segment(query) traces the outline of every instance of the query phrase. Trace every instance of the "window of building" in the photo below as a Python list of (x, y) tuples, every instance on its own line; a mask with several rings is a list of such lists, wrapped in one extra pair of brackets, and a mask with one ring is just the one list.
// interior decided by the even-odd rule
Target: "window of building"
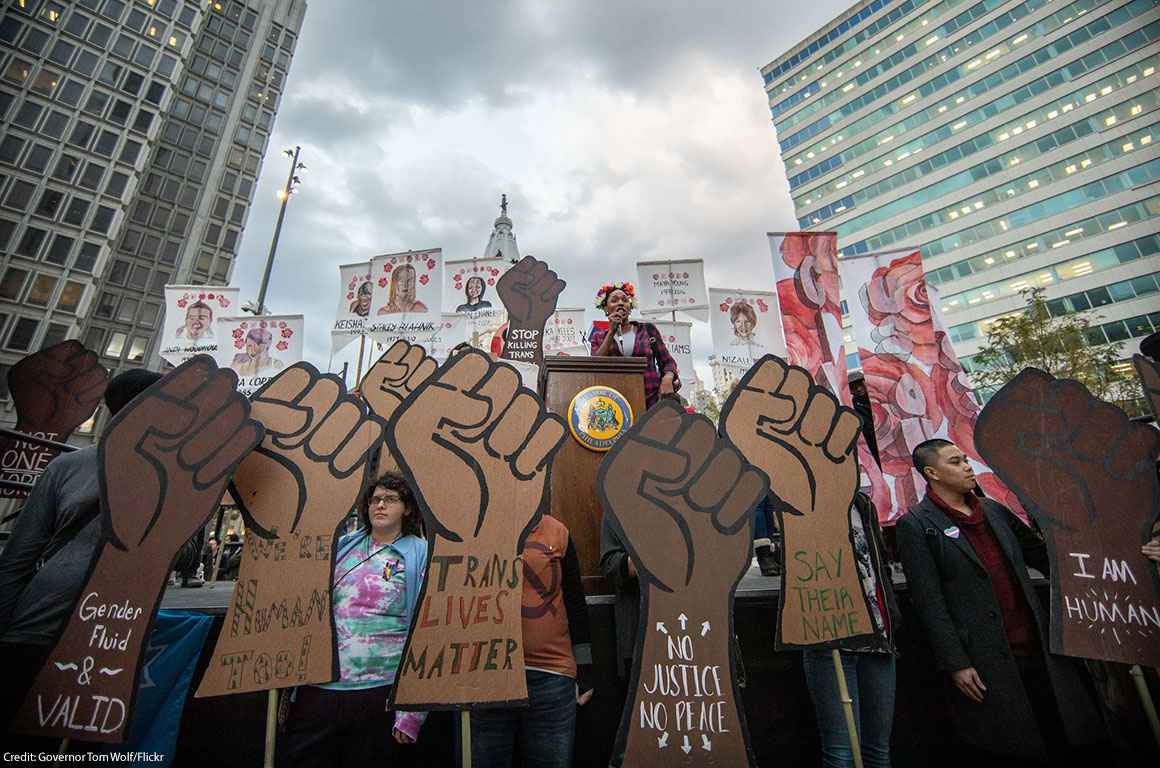
[(163, 54), (160, 58), (157, 68), (157, 71), (162, 75), (169, 78), (174, 72), (176, 65), (176, 59), (168, 54)]
[(114, 209), (102, 205), (97, 208), (96, 213), (90, 226), (93, 231), (100, 234), (106, 234), (110, 228), (115, 214)]
[(115, 42), (113, 48), (113, 53), (121, 58), (128, 59), (132, 53), (134, 45), (134, 40), (130, 35), (124, 34), (119, 34)]
[(152, 81), (146, 91), (145, 100), (155, 105), (160, 105), (165, 92), (165, 85), (157, 81)]
[(93, 147), (93, 151), (103, 156), (110, 158), (112, 157), (118, 140), (118, 135), (112, 131), (102, 130), (98, 139)]
[(123, 100), (117, 100), (114, 104), (112, 109), (109, 114), (108, 119), (112, 122), (118, 125), (125, 125), (132, 111), (132, 104)]
[(23, 211), (27, 210), (31, 202), (35, 187), (33, 184), (21, 179), (15, 179), (10, 186), (7, 196), (5, 198), (4, 205), (15, 210)]
[(5, 219), (0, 219), (0, 249), (6, 248), (16, 228), (16, 223)]
[(69, 143), (80, 148), (87, 148), (93, 137), (96, 131), (95, 125), (84, 121), (78, 121), (74, 127), (69, 139)]
[(106, 292), (101, 295), (98, 301), (94, 314), (97, 318), (106, 319), (112, 319), (114, 313), (120, 296)]
[(39, 175), (47, 169), (52, 153), (52, 148), (35, 143), (29, 151), (25, 159), (23, 164), (25, 168)]
[(60, 73), (44, 68), (42, 68), (34, 78), (31, 85), (31, 89), (36, 92), (47, 97), (52, 97), (61, 78)]
[(99, 350), (103, 348), (103, 344), (105, 333), (105, 329), (92, 325), (86, 334), (84, 341), (84, 346), (90, 350)]
[(190, 217), (188, 213), (176, 212), (171, 223), (171, 234), (181, 237), (185, 235), (188, 228)]
[(49, 325), (42, 340), (40, 347), (41, 350), (51, 347), (65, 340), (68, 332), (68, 325), (54, 323)]
[(99, 117), (103, 115), (110, 101), (110, 96), (102, 91), (94, 90), (90, 95), (83, 110), (87, 113)]
[(119, 161), (128, 165), (135, 165), (139, 157), (142, 146), (141, 143), (130, 139), (126, 139), (119, 158)]
[(73, 270), (86, 273), (91, 273), (96, 263), (100, 249), (96, 243), (83, 242), (73, 265)]
[(64, 222), (79, 228), (83, 228), (85, 218), (91, 205), (90, 201), (74, 196), (70, 202), (67, 210), (63, 218)]
[(180, 244), (172, 240), (166, 240), (162, 249), (159, 262), (171, 265), (175, 264), (177, 259), (180, 248)]
[(41, 134), (50, 138), (59, 139), (63, 136), (64, 131), (68, 121), (68, 116), (56, 110), (52, 110), (47, 115), (41, 127)]
[(50, 188), (43, 191), (34, 213), (38, 216), (49, 219), (53, 219), (58, 211), (64, 199), (64, 194), (56, 190)]
[(66, 23), (64, 29), (66, 32), (78, 38), (83, 38), (85, 32), (91, 22), (90, 18), (81, 13), (74, 11)]
[(44, 109), (42, 105), (32, 101), (25, 101), (15, 115), (13, 119), (13, 123), (30, 130), (35, 130), (38, 120)]
[(79, 180), (79, 184), (83, 187), (95, 191), (99, 188), (104, 176), (105, 171), (105, 167), (95, 162), (89, 162), (86, 166)]
[(0, 91), (0, 120), (7, 114), (9, 109), (15, 100), (15, 96), (12, 94), (5, 91)]
[(140, 109), (137, 114), (132, 127), (134, 131), (144, 134), (147, 134), (152, 124), (155, 114), (145, 109)]
[(131, 362), (140, 362), (144, 360), (148, 347), (148, 337), (135, 335), (132, 339), (126, 359)]
[(92, 28), (88, 36), (88, 40), (98, 48), (104, 49), (112, 36), (113, 32), (112, 28), (102, 23), (98, 22)]
[(45, 262), (59, 266), (65, 265), (71, 252), (74, 243), (73, 239), (62, 234), (57, 234), (54, 238), (49, 248), (44, 257)]
[(116, 320), (132, 324), (138, 304), (138, 300), (130, 298), (124, 298), (121, 302), (118, 310), (116, 314)]
[(113, 332), (110, 337), (107, 345), (104, 351), (104, 355), (111, 358), (119, 359), (123, 351), (127, 338), (127, 334), (120, 332)]
[(125, 191), (128, 180), (128, 175), (115, 170), (111, 175), (108, 183), (105, 189), (105, 194), (120, 199)]
[(130, 11), (125, 21), (125, 26), (139, 33), (143, 30), (148, 19), (147, 15), (139, 9), (133, 7)]
[[(166, 230), (172, 210), (164, 206), (158, 205), (155, 209), (150, 220), (150, 226), (160, 230)], [(155, 255), (157, 251), (155, 249), (152, 255)]]
[(18, 301), (29, 273), (27, 270), (14, 267), (9, 267), (5, 272), (2, 279), (0, 279), (0, 297), (13, 301)]
[(142, 257), (152, 260), (156, 257), (159, 251), (161, 243), (161, 239), (157, 235), (151, 234), (146, 234), (143, 239), (141, 247), (141, 253)]
[(121, 240), (120, 251), (127, 254), (132, 255), (136, 254), (142, 238), (142, 231), (132, 227), (127, 227), (124, 235)]
[(56, 167), (53, 172), (52, 177), (66, 183), (71, 181), (80, 165), (79, 158), (63, 153), (57, 162)]
[(216, 246), (221, 236), (222, 227), (218, 224), (210, 222), (206, 229), (204, 239), (204, 243), (212, 246)]
[(111, 87), (116, 87), (124, 70), (124, 67), (111, 61), (107, 61), (103, 66), (97, 80)]
[(10, 133), (0, 141), (0, 161), (11, 164), (16, 163), (26, 143), (24, 139)]
[(213, 273), (210, 278), (216, 283), (223, 283), (228, 282), (230, 264), (230, 260), (226, 258), (219, 258), (215, 264)]
[(142, 265), (137, 265), (132, 268), (128, 282), (128, 287), (136, 289), (142, 290), (147, 286), (150, 269)]
[(135, 96), (139, 93), (144, 83), (144, 77), (140, 74), (134, 71), (130, 71), (126, 76), (124, 82), (122, 83), (121, 90), (126, 93)]
[(142, 306), (140, 312), (139, 322), (146, 327), (154, 327), (158, 319), (160, 312), (160, 305), (148, 302), (145, 302)]
[(13, 46), (24, 26), (16, 17), (5, 15), (0, 21), (0, 40)]
[(134, 63), (147, 69), (151, 68), (157, 52), (154, 48), (146, 44), (142, 43), (138, 48), (133, 58)]
[(40, 249), (47, 235), (47, 231), (34, 227), (27, 227), (16, 248), (16, 253), (31, 259), (36, 259)]
[(21, 317), (16, 320), (10, 333), (8, 339), (6, 346), (10, 350), (21, 352), (27, 351), (30, 347), (33, 339), (39, 327), (39, 321), (31, 318)]
[(48, 34), (42, 30), (37, 28), (30, 28), (20, 47), (34, 55), (39, 55), (44, 48), (49, 38)]
[(222, 242), (222, 249), (232, 252), (235, 251), (239, 235), (239, 231), (234, 229), (228, 229), (226, 232)]
[(65, 81), (64, 85), (58, 90), (57, 96), (57, 100), (66, 105), (75, 107), (79, 102), (85, 86), (80, 83), (71, 79)]
[(91, 77), (97, 66), (99, 59), (95, 54), (88, 50), (82, 49), (73, 63), (72, 70), (86, 78)]
[(46, 307), (50, 302), (58, 281), (57, 277), (45, 274), (37, 274), (33, 280), (29, 291), (24, 301), (27, 304), (40, 307)]
[(159, 270), (154, 273), (151, 284), (151, 291), (156, 294), (162, 294), (165, 286), (171, 281), (171, 273), (163, 270)]
[(121, 0), (107, 0), (101, 9), (101, 14), (110, 20), (117, 21), (123, 13), (126, 4)]
[(17, 84), (23, 84), (30, 74), (32, 63), (15, 57), (4, 71), (4, 79)]

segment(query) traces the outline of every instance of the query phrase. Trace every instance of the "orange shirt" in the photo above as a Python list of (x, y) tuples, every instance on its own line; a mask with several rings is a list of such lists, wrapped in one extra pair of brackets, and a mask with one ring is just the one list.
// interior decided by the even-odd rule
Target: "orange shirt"
[(546, 514), (528, 536), (523, 551), (524, 578), (522, 604), (525, 664), (527, 668), (555, 673), (574, 678), (576, 674), (576, 662), (573, 655), (567, 612), (563, 596), (563, 561), (569, 542), (569, 533), (566, 526)]

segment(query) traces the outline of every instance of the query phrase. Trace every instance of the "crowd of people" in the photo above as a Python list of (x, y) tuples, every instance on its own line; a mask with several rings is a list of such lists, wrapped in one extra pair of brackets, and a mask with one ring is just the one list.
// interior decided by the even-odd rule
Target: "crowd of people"
[[(1069, 764), (1079, 756), (1096, 759), (1109, 742), (1106, 715), (1084, 662), (1050, 653), (1047, 615), (1027, 570), (1051, 573), (1043, 536), (996, 501), (981, 497), (969, 459), (958, 445), (935, 438), (913, 448), (914, 469), (927, 481), (926, 494), (896, 525), (896, 547), (906, 578), (912, 623), (904, 628), (876, 509), (860, 492), (850, 510), (862, 586), (880, 637), (842, 649), (840, 657), (866, 767), (890, 766), (896, 688), (897, 632), (918, 632), (930, 655), (908, 661), (913, 665), (934, 665), (944, 677), (958, 743), (951, 754), (973, 765)], [(401, 475), (387, 471), (368, 485), (357, 509), (353, 530), (339, 539), (333, 560), (332, 601), (340, 677), (331, 683), (283, 690), (279, 703), (278, 764), (289, 766), (408, 764), (410, 747), (419, 739), (425, 714), (391, 711), (388, 702), (425, 573), (427, 545), (415, 494)], [(525, 538), (522, 610), (529, 706), (475, 709), (470, 716), (472, 765), (486, 768), (519, 764), (546, 768), (571, 765), (578, 711), (594, 694), (591, 632), (575, 547), (565, 524), (545, 515)], [(57, 458), (48, 466), (27, 501), (0, 556), (0, 652), (9, 672), (0, 699), (0, 718), (8, 724), (67, 619), (101, 539), (97, 451), (89, 447)], [(592, 335), (593, 354), (647, 357), (646, 394), (650, 404), (675, 394), (680, 385), (677, 369), (654, 326), (628, 320), (634, 296), (622, 284), (605, 287), (599, 300), (610, 327)], [(616, 667), (624, 688), (632, 667), (640, 597), (637, 571), (625, 544), (607, 522), (601, 530), (600, 569), (615, 591)], [(802, 652), (802, 671), (813, 702), (824, 768), (854, 765), (851, 743), (829, 651)], [(160, 378), (154, 372), (130, 371), (112, 379), (104, 399), (113, 414)], [(753, 510), (760, 547), (770, 547), (760, 570), (776, 572), (776, 498), (768, 497)], [(1160, 563), (1159, 538), (1141, 547), (1144, 555)], [(204, 563), (218, 559), (215, 539)]]

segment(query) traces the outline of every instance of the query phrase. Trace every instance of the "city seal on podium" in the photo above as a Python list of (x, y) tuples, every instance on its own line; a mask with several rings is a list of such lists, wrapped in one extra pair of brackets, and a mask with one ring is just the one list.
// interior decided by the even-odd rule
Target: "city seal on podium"
[(577, 441), (590, 450), (601, 452), (608, 451), (620, 436), (633, 425), (632, 409), (626, 398), (618, 391), (609, 387), (597, 385), (583, 389), (572, 400), (568, 409), (568, 422), (571, 433)]

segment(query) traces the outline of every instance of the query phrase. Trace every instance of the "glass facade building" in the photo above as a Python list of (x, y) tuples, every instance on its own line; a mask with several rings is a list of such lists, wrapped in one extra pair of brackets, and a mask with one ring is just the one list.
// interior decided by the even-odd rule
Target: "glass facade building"
[(1160, 121), (1160, 0), (876, 0), (856, 5), (761, 70), (799, 227), (837, 231), (842, 255), (921, 248), (929, 284), (938, 286), (946, 325), (966, 368), (985, 340), (987, 324), (1023, 307), (1022, 289), (1044, 287), (1052, 314), (1095, 311), (1100, 315), (1091, 342), (1124, 341), (1125, 358), (1138, 349), (1139, 339), (1160, 327), (1160, 153), (1155, 142)]
[(0, 380), (6, 382), (7, 367), (24, 355), (64, 339), (81, 339), (113, 371), (144, 365), (161, 366), (156, 351), (162, 317), (163, 286), (168, 283), (228, 284), (306, 8), (305, 0), (5, 0), (0, 23)]

